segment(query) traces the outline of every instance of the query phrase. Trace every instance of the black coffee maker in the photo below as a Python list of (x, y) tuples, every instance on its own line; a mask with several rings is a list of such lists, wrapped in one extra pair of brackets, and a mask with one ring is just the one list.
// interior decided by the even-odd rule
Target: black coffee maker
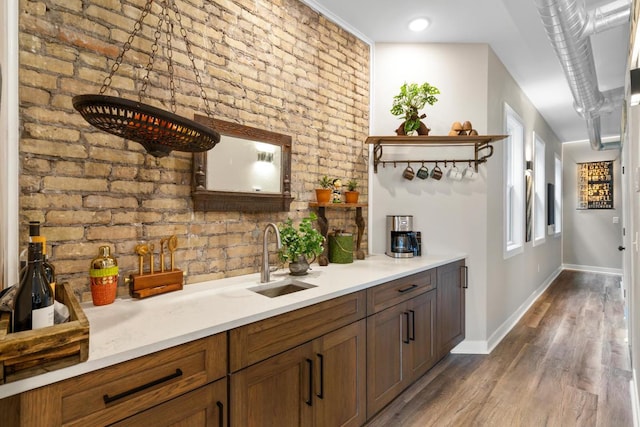
[(388, 215), (386, 218), (387, 242), (385, 254), (391, 257), (398, 258), (407, 258), (421, 255), (420, 243), (416, 232), (413, 231), (413, 217), (410, 215)]

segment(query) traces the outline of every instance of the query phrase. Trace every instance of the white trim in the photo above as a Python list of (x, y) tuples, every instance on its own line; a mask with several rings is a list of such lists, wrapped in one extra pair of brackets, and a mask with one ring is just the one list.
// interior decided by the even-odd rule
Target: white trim
[(305, 4), (328, 19), (366, 43), (371, 46), (374, 46), (374, 41), (365, 35), (357, 29), (350, 24), (339, 17), (322, 5), (317, 2), (313, 0), (300, 0)]
[[(546, 243), (547, 227), (546, 215), (547, 213), (547, 197), (546, 192), (547, 188), (546, 169), (546, 142), (534, 132), (532, 133), (533, 147), (533, 199), (532, 213), (533, 231), (533, 246), (535, 247)], [(541, 153), (538, 151), (541, 147)]]
[(19, 205), (19, 84), (19, 49), (18, 44), (19, 0), (8, 0), (0, 5), (0, 28), (4, 28), (0, 42), (0, 64), (2, 68), (2, 103), (0, 107), (0, 157), (4, 159), (4, 167), (0, 169), (0, 275), (0, 289), (4, 284), (8, 286), (17, 282), (19, 263), (18, 259), (19, 241), (18, 231), (19, 215), (18, 209)]
[[(525, 186), (524, 173), (525, 129), (524, 122), (521, 117), (506, 101), (503, 105), (503, 125), (504, 133), (509, 136), (503, 146), (505, 146), (503, 161), (503, 186), (505, 190), (502, 196), (503, 202), (503, 207), (504, 223), (502, 240), (503, 254), (503, 259), (507, 259), (524, 252), (525, 236), (525, 224), (524, 220), (525, 212)], [(514, 190), (518, 187), (517, 191), (513, 191), (514, 195), (520, 198), (516, 211), (512, 213), (511, 219), (508, 210), (508, 198), (506, 194), (509, 183), (513, 184)], [(515, 121), (521, 130), (521, 141), (518, 150), (514, 150), (513, 140), (509, 130), (509, 121)], [(513, 171), (514, 165), (509, 163), (509, 158), (514, 163), (513, 156), (519, 156), (521, 171)], [(514, 235), (509, 237), (510, 232)], [(513, 175), (509, 175), (511, 171)]]
[(487, 341), (463, 341), (450, 352), (458, 354), (490, 354), (520, 320), (537, 300), (547, 289), (559, 275), (562, 271), (562, 268), (558, 268), (526, 299), (514, 313), (493, 332)]
[(617, 275), (622, 276), (622, 269), (605, 267), (589, 266), (569, 264), (563, 264), (561, 268), (568, 270), (572, 270), (586, 272), (590, 272), (606, 274)]
[(633, 426), (638, 427), (640, 426), (640, 422), (639, 418), (640, 412), (640, 402), (638, 396), (638, 391), (636, 387), (637, 381), (636, 371), (634, 367), (632, 370), (632, 378), (629, 383), (630, 391), (631, 404), (633, 419)]

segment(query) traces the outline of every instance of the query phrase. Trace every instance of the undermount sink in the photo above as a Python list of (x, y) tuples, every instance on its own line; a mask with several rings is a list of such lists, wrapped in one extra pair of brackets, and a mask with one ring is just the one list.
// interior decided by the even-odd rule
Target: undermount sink
[(248, 288), (249, 290), (271, 298), (272, 298), (312, 288), (317, 286), (299, 280), (291, 279), (285, 279), (285, 280), (266, 284), (250, 288)]

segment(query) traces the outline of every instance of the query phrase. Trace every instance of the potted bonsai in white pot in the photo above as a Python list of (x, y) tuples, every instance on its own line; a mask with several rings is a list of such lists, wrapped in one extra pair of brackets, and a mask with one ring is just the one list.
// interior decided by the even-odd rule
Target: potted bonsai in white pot
[(313, 262), (317, 256), (323, 252), (323, 248), (324, 238), (318, 230), (314, 228), (312, 222), (318, 218), (314, 213), (310, 213), (309, 216), (302, 219), (300, 224), (297, 228), (293, 225), (293, 221), (289, 217), (284, 223), (280, 224), (279, 229), (282, 245), (279, 251), (279, 259), (284, 262), (289, 262), (290, 275), (306, 275), (309, 268), (309, 264)]
[(439, 89), (426, 82), (421, 85), (414, 83), (409, 84), (405, 83), (400, 87), (400, 93), (393, 98), (393, 104), (390, 111), (394, 115), (403, 117), (404, 121), (396, 130), (397, 135), (410, 135), (417, 131), (418, 135), (428, 135), (430, 129), (420, 120), (425, 118), (426, 114), (419, 115), (419, 111), (427, 104), (432, 105), (439, 100), (434, 96), (440, 93)]

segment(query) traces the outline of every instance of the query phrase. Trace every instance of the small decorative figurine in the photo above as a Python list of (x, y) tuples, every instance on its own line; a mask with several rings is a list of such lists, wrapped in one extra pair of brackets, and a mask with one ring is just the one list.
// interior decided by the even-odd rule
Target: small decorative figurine
[(332, 193), (332, 203), (341, 203), (342, 201), (342, 183), (340, 179), (334, 179), (332, 185), (333, 188)]

